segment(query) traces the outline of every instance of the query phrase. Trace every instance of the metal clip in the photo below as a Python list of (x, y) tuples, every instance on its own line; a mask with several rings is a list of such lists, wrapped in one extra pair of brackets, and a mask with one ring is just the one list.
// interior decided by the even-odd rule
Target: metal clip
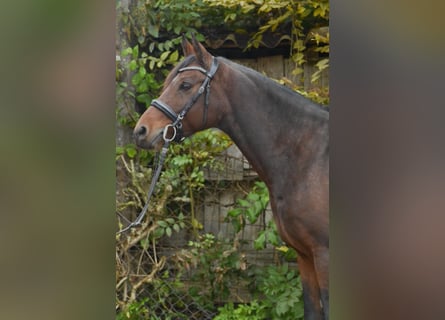
[[(163, 137), (164, 141), (169, 142), (173, 141), (175, 138), (177, 134), (177, 130), (175, 126), (171, 124), (169, 124), (165, 126), (163, 133)], [(173, 129), (173, 133), (171, 137), (167, 137), (168, 133), (168, 132), (171, 127)]]

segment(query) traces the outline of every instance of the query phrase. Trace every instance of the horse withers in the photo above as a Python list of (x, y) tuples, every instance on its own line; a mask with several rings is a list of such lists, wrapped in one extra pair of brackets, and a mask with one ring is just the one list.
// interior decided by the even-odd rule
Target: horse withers
[(137, 145), (143, 148), (159, 150), (166, 139), (180, 141), (198, 131), (213, 127), (219, 128), (230, 136), (268, 187), (274, 217), (281, 239), (298, 252), (298, 265), (303, 287), (304, 309), (305, 320), (328, 319), (329, 307), (328, 279), (329, 249), (329, 136), (328, 132), (329, 114), (325, 109), (302, 96), (253, 70), (242, 66), (220, 57), (214, 57), (195, 39), (190, 42), (184, 38), (182, 45), (186, 57), (168, 74), (161, 94), (143, 114), (136, 125), (134, 135)]

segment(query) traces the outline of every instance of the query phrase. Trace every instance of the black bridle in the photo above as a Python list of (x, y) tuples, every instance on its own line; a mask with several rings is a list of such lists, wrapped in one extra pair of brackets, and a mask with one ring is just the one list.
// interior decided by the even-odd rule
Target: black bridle
[(208, 71), (201, 67), (195, 66), (186, 67), (178, 69), (178, 73), (181, 73), (185, 71), (198, 71), (202, 73), (206, 76), (199, 89), (192, 98), (182, 109), (178, 114), (167, 104), (157, 99), (156, 99), (151, 102), (151, 106), (155, 107), (162, 112), (173, 121), (172, 124), (167, 125), (164, 129), (164, 138), (169, 135), (169, 130), (172, 129), (172, 134), (168, 139), (178, 142), (181, 142), (184, 138), (182, 127), (182, 121), (186, 115), (203, 93), (205, 94), (203, 117), (203, 127), (206, 124), (209, 101), (210, 87), (210, 83), (218, 68), (219, 64), (217, 58), (213, 56), (212, 64), (210, 70)]
[[(151, 105), (162, 112), (173, 121), (164, 128), (162, 135), (164, 142), (159, 158), (158, 164), (150, 185), (145, 205), (135, 221), (131, 222), (128, 226), (118, 231), (118, 234), (122, 233), (136, 226), (140, 225), (148, 209), (149, 202), (154, 191), (155, 186), (160, 175), (164, 160), (165, 160), (169, 145), (173, 141), (180, 142), (184, 140), (184, 137), (182, 129), (182, 121), (188, 112), (193, 106), (202, 94), (205, 92), (205, 96), (203, 116), (203, 126), (205, 126), (207, 119), (207, 114), (209, 102), (210, 86), (210, 82), (215, 74), (219, 66), (217, 58), (213, 56), (212, 64), (210, 70), (208, 71), (203, 68), (196, 66), (185, 67), (178, 70), (178, 73), (195, 70), (203, 73), (206, 77), (197, 92), (192, 98), (182, 109), (178, 114), (168, 105), (157, 99), (152, 101)], [(170, 133), (170, 129), (172, 129), (171, 135)]]

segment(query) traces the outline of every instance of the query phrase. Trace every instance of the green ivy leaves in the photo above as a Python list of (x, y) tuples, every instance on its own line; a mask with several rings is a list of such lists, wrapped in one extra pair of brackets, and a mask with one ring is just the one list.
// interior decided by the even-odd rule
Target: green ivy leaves
[(232, 222), (232, 226), (233, 225), (236, 232), (238, 232), (244, 227), (246, 220), (251, 224), (255, 223), (263, 212), (264, 212), (269, 202), (269, 196), (268, 191), (266, 186), (263, 182), (259, 182), (255, 182), (253, 189), (249, 192), (245, 198), (241, 198), (236, 201), (237, 206), (233, 209), (228, 212), (227, 216), (227, 220)]
[(186, 227), (185, 218), (184, 214), (182, 212), (175, 218), (170, 217), (163, 220), (159, 220), (156, 222), (158, 227), (155, 229), (154, 234), (154, 238), (157, 239), (161, 238), (164, 234), (171, 238), (173, 231), (178, 232)]
[(259, 289), (265, 296), (265, 303), (270, 313), (270, 318), (275, 319), (302, 319), (303, 313), (302, 286), (298, 275), (295, 270), (290, 270), (287, 264), (283, 264), (282, 266), (274, 267), (270, 266), (264, 270), (260, 270), (257, 274), (259, 281)]
[(239, 305), (234, 307), (233, 303), (229, 303), (218, 309), (219, 313), (214, 319), (217, 320), (245, 320), (256, 319), (261, 320), (265, 319), (282, 320), (302, 320), (304, 311), (303, 309), (302, 288), (298, 273), (294, 270), (290, 270), (286, 263), (281, 266), (270, 266), (266, 268), (257, 269), (255, 276), (258, 283), (257, 290), (257, 298), (249, 303)]

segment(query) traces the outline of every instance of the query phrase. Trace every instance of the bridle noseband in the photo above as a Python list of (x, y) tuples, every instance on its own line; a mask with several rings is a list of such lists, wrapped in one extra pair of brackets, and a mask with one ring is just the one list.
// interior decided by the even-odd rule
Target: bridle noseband
[[(189, 102), (186, 104), (178, 114), (167, 104), (157, 99), (156, 99), (151, 102), (151, 106), (155, 107), (162, 112), (173, 121), (173, 122), (164, 128), (163, 136), (164, 140), (169, 139), (167, 140), (179, 142), (183, 141), (185, 137), (184, 137), (182, 129), (182, 121), (188, 112), (193, 106), (202, 94), (205, 92), (205, 96), (203, 118), (203, 127), (206, 124), (209, 101), (210, 87), (210, 82), (213, 78), (218, 68), (219, 64), (217, 58), (213, 57), (210, 70), (208, 71), (201, 67), (195, 66), (186, 67), (178, 69), (178, 73), (181, 73), (185, 71), (198, 71), (202, 73), (206, 76), (199, 89)], [(172, 128), (171, 135), (168, 133)]]

